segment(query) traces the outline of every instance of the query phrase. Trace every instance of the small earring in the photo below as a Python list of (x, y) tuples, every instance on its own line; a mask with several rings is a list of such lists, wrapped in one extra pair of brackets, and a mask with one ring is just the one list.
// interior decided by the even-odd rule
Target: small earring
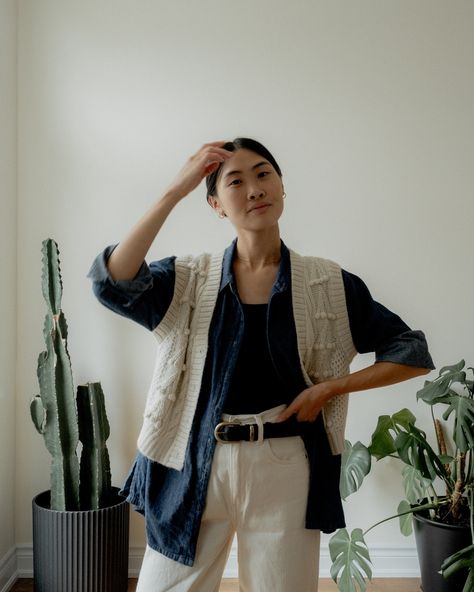
[(218, 215), (219, 218), (222, 219), (226, 217), (225, 213), (221, 212), (219, 212)]
[(284, 191), (282, 197), (284, 199), (286, 198), (286, 194)]

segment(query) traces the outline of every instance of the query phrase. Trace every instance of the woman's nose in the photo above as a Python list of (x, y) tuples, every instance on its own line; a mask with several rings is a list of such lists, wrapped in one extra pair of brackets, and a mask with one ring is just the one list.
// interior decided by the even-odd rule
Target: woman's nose
[(253, 200), (257, 198), (258, 197), (262, 197), (266, 194), (265, 193), (263, 189), (251, 188), (249, 192), (248, 197), (251, 200)]

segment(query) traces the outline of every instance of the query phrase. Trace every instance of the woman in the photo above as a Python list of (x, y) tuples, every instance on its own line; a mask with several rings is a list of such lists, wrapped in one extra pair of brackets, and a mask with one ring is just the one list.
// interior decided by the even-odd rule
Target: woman
[[(217, 592), (235, 532), (238, 539), (239, 578), (241, 590), (252, 592), (313, 592), (317, 590), (320, 531), (330, 532), (345, 525), (338, 488), (348, 393), (393, 384), (428, 372), (433, 366), (422, 331), (412, 331), (400, 318), (373, 300), (363, 281), (328, 260), (299, 256), (281, 241), (278, 224), (285, 196), (281, 170), (270, 152), (254, 139), (238, 138), (232, 142), (213, 142), (205, 145), (191, 157), (164, 194), (118, 246), (108, 248), (96, 258), (90, 272), (97, 297), (109, 308), (142, 324), (155, 334), (158, 344), (157, 360), (138, 442), (139, 452), (122, 492), (146, 519), (147, 546), (138, 584), (137, 592)], [(169, 257), (146, 266), (145, 256), (172, 209), (205, 179), (207, 184), (207, 201), (220, 218), (229, 218), (238, 236), (222, 254), (193, 257)], [(352, 374), (348, 367), (356, 352), (375, 351), (375, 364)]]

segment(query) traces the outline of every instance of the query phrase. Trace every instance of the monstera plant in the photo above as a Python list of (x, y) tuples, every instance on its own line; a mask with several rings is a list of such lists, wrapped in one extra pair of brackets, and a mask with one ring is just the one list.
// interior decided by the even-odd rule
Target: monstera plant
[[(394, 458), (400, 461), (401, 473), (406, 499), (401, 501), (394, 515), (373, 525), (364, 532), (358, 527), (350, 533), (342, 528), (330, 539), (329, 548), (332, 561), (331, 575), (342, 592), (366, 591), (366, 578), (371, 579), (370, 554), (364, 538), (367, 532), (382, 522), (399, 517), (402, 534), (409, 535), (412, 531), (413, 517), (425, 517), (433, 525), (464, 526), (463, 532), (467, 534), (468, 542), (455, 552), (442, 558), (439, 565), (434, 566), (435, 576), (441, 581), (439, 590), (446, 590), (443, 578), (437, 574), (438, 569), (447, 581), (461, 575), (463, 583), (453, 588), (456, 592), (474, 592), (474, 395), (473, 368), (466, 368), (463, 359), (458, 364), (442, 367), (436, 380), (425, 382), (424, 387), (417, 392), (417, 398), (430, 406), (434, 425), (434, 444), (430, 443), (425, 432), (417, 425), (415, 415), (406, 408), (392, 415), (380, 415), (369, 445), (346, 442), (342, 463), (340, 488), (343, 499), (358, 490), (372, 468), (372, 459)], [(425, 583), (422, 564), (422, 582), (424, 591), (435, 592), (437, 584)], [(442, 494), (437, 490), (439, 483), (445, 485)], [(420, 564), (424, 561), (418, 548)], [(438, 409), (442, 418), (435, 416)], [(446, 433), (449, 425), (450, 435)]]

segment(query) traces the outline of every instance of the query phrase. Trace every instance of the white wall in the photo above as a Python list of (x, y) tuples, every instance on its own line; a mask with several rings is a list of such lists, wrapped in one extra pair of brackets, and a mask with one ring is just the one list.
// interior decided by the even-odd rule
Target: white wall
[(0, 309), (2, 313), (0, 336), (0, 590), (10, 577), (15, 540), (14, 524), (15, 520), (15, 377), (16, 351), (16, 251), (17, 229), (16, 194), (16, 170), (17, 166), (16, 147), (16, 6), (14, 0), (0, 2), (0, 184), (0, 274), (2, 287), (0, 291)]
[[(96, 252), (119, 239), (168, 184), (190, 154), (204, 142), (247, 134), (269, 145), (283, 169), (287, 198), (281, 236), (297, 251), (331, 257), (366, 280), (376, 298), (398, 312), (411, 325), (426, 331), (435, 361), (440, 365), (465, 357), (473, 363), (472, 258), (473, 78), (472, 3), (467, 1), (382, 2), (374, 0), (289, 3), (285, 0), (96, 2), (26, 1), (19, 2), (19, 190), (18, 333), (19, 337), (18, 412), (17, 543), (31, 542), (30, 499), (37, 492), (48, 487), (49, 458), (29, 420), (27, 403), (36, 390), (36, 357), (41, 348), (44, 309), (40, 289), (40, 245), (45, 236), (55, 237), (62, 251), (65, 311), (70, 327), (70, 348), (76, 380), (101, 379), (106, 393), (112, 433), (110, 444), (114, 481), (120, 484), (132, 460), (154, 353), (154, 339), (140, 328), (106, 311), (95, 302), (85, 276)], [(221, 249), (233, 238), (232, 228), (212, 215), (201, 187), (175, 210), (149, 257)], [(353, 395), (348, 436), (367, 441), (378, 415), (415, 405), (414, 393), (422, 379), (375, 392)], [(350, 526), (365, 526), (396, 508), (402, 492), (393, 466), (382, 469), (346, 507)], [(380, 528), (369, 537), (374, 544), (413, 547), (413, 541), (400, 538), (395, 523)], [(142, 521), (134, 516), (131, 544), (143, 545)], [(355, 367), (372, 362), (366, 355)]]

